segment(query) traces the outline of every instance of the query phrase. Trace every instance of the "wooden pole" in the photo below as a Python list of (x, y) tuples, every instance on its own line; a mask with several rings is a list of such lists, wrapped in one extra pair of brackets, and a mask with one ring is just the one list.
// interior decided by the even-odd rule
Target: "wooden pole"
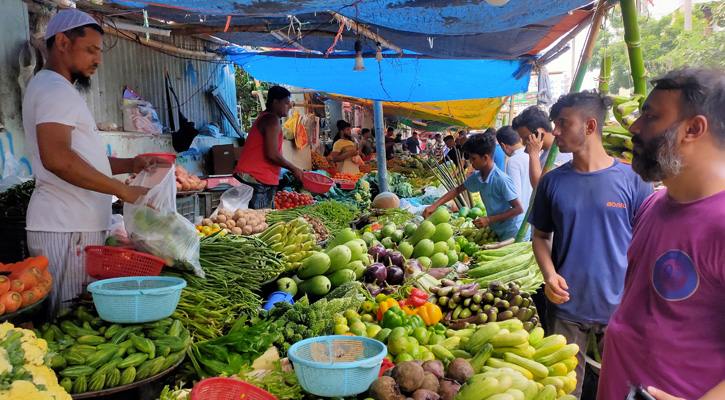
[(336, 20), (341, 23), (349, 24), (350, 27), (357, 32), (371, 39), (385, 47), (390, 49), (394, 51), (400, 55), (403, 55), (403, 50), (399, 47), (393, 44), (366, 28), (358, 24), (353, 20), (345, 17), (333, 11), (329, 11)]
[[(601, 27), (603, 19), (609, 9), (612, 5), (608, 4), (608, 0), (600, 0), (595, 11), (591, 26), (584, 49), (581, 56), (577, 73), (569, 92), (577, 92), (581, 89), (581, 85), (592, 55), (595, 42)], [(516, 237), (516, 242), (521, 242), (525, 238), (528, 227), (528, 220), (536, 194), (536, 188), (533, 189), (528, 209), (526, 212), (524, 220)], [(558, 146), (554, 143), (551, 148), (544, 166), (542, 173), (542, 177), (551, 170), (558, 154)]]

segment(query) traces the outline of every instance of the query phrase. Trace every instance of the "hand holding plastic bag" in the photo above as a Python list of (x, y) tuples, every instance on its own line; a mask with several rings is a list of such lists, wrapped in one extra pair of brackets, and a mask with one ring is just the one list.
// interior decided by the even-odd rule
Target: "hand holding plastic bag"
[(134, 204), (124, 203), (124, 219), (128, 236), (138, 249), (166, 260), (167, 264), (181, 269), (192, 270), (197, 276), (204, 277), (204, 273), (199, 263), (199, 256), (200, 246), (198, 234), (193, 224), (176, 211), (176, 190), (174, 170), (171, 165), (163, 165), (159, 164), (141, 172), (133, 181), (132, 185), (150, 188), (149, 193), (139, 198)]

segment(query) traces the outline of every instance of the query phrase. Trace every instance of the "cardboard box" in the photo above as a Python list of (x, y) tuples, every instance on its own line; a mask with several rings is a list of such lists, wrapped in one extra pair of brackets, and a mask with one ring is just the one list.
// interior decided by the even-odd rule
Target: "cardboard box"
[(224, 145), (220, 145), (212, 146), (210, 153), (212, 168), (212, 175), (231, 175), (236, 167), (234, 146), (231, 144), (226, 144)]

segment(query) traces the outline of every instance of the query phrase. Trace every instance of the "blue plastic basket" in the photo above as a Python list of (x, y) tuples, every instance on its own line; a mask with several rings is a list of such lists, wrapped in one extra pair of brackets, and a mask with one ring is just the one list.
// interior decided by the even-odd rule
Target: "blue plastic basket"
[(109, 279), (97, 281), (88, 285), (88, 291), (92, 293), (95, 306), (99, 315), (103, 320), (114, 323), (142, 323), (156, 321), (170, 316), (174, 311), (180, 299), (181, 290), (187, 285), (183, 279), (168, 277), (146, 277), (126, 277)]
[(341, 397), (352, 396), (367, 391), (369, 387), (378, 376), (383, 359), (387, 353), (387, 348), (382, 342), (364, 337), (336, 335), (311, 338), (296, 343), (289, 348), (288, 357), (293, 362), (294, 370), (303, 389), (317, 396), (330, 397)]

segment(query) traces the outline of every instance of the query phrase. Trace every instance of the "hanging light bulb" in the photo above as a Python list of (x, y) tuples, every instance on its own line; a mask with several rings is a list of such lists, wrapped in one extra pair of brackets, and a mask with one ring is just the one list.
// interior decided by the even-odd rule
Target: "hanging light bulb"
[(383, 60), (382, 51), (382, 46), (380, 42), (376, 43), (376, 53), (375, 60), (379, 62)]
[(354, 66), (353, 71), (365, 71), (365, 69), (363, 60), (362, 55), (362, 45), (360, 41), (356, 39), (355, 46), (355, 50), (356, 54)]
[(494, 6), (501, 6), (506, 4), (510, 1), (508, 0), (483, 0), (487, 3)]

